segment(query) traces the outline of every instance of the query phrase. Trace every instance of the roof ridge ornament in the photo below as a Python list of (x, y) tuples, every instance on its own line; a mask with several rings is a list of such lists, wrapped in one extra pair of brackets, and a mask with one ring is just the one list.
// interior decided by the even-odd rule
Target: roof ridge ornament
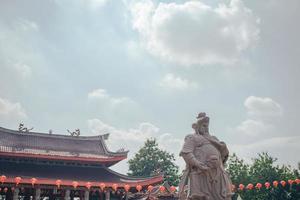
[(70, 134), (71, 136), (75, 136), (76, 137), (80, 136), (80, 129), (75, 129), (75, 131), (71, 132), (71, 131), (67, 129), (67, 130)]
[(26, 127), (25, 127), (24, 123), (19, 123), (19, 126), (18, 131), (20, 132), (27, 133), (32, 130), (35, 128), (33, 127), (29, 129)]

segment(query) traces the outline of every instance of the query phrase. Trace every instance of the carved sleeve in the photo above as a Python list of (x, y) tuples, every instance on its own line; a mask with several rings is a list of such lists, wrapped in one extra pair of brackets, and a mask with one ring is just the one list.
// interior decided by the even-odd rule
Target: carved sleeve
[(196, 146), (195, 141), (195, 137), (194, 139), (193, 135), (190, 135), (186, 136), (183, 147), (180, 153), (180, 156), (182, 156), (186, 163), (187, 164), (190, 166), (193, 166), (203, 170), (207, 168), (204, 163), (203, 163), (196, 159), (196, 158), (193, 153)]

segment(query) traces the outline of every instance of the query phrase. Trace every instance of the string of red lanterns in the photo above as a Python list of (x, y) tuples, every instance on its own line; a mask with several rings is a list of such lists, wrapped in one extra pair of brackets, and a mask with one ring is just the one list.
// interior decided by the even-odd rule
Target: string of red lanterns
[[(283, 180), (279, 182), (280, 181), (273, 181), (271, 186), (271, 183), (267, 182), (264, 183), (265, 188), (268, 189), (272, 186), (276, 188), (280, 185), (279, 184), (283, 187), (285, 187), (287, 184), (291, 185), (295, 183), (296, 184), (300, 184), (300, 179), (296, 179), (294, 180), (288, 180), (287, 182)], [(255, 189), (260, 190), (263, 186), (263, 184), (261, 183), (256, 183), (255, 187), (252, 183), (249, 183), (249, 184), (245, 186), (244, 184), (240, 184), (238, 185), (238, 189), (239, 191), (243, 191), (246, 187), (247, 190), (251, 190), (255, 188)], [(237, 188), (236, 187), (235, 185), (232, 185), (232, 189), (233, 191)]]
[[(260, 183), (256, 183), (255, 185), (251, 183), (247, 184), (248, 185), (240, 184), (239, 184), (237, 188), (236, 185), (232, 185), (232, 191), (239, 190), (237, 191), (250, 190), (256, 189), (258, 190), (262, 189), (264, 186), (267, 190), (268, 189), (273, 186), (275, 188), (277, 188), (280, 184), (283, 188), (287, 185), (300, 184), (300, 179), (298, 179), (292, 180), (290, 179), (286, 181), (285, 180), (277, 181), (276, 180), (271, 183), (269, 182), (265, 182), (264, 184)], [(22, 181), (22, 178), (18, 176), (14, 178), (14, 181), (17, 187)], [(0, 175), (0, 180), (1, 184), (3, 184), (7, 181), (7, 177), (4, 175)], [(35, 178), (31, 178), (30, 180), (33, 187), (38, 181), (39, 180)], [(128, 192), (132, 186), (131, 186), (127, 184), (123, 186), (122, 186), (126, 192)], [(61, 187), (62, 181), (58, 179), (58, 180), (55, 181), (55, 185), (59, 188)], [(119, 185), (115, 183), (111, 185), (111, 186), (114, 191), (117, 191)], [(72, 186), (76, 189), (79, 185), (80, 184), (76, 181), (72, 181)], [(91, 182), (86, 182), (85, 187), (89, 189), (93, 186)], [(104, 183), (100, 183), (99, 186), (102, 191), (104, 191), (106, 184)], [(140, 185), (136, 185), (135, 189), (139, 192), (144, 188)], [(159, 191), (163, 193), (164, 191), (165, 193), (166, 189), (164, 186), (159, 186)], [(170, 190), (171, 194), (172, 193), (176, 192), (176, 187), (171, 185)], [(151, 185), (149, 185), (146, 189), (150, 192), (155, 188)], [(5, 187), (3, 191), (8, 190)]]

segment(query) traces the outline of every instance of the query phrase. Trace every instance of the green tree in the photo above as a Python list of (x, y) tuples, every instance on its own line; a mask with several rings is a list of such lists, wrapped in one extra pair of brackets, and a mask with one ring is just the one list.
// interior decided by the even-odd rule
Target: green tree
[(178, 166), (174, 163), (175, 159), (173, 154), (166, 152), (168, 151), (161, 150), (158, 146), (156, 139), (152, 138), (146, 140), (143, 147), (137, 152), (133, 158), (128, 161), (129, 165), (129, 171), (128, 175), (135, 176), (152, 176), (157, 174), (157, 172), (162, 172), (164, 175), (164, 179), (171, 185), (177, 186), (179, 181), (178, 169), (179, 170)]
[[(299, 177), (299, 171), (296, 169), (292, 169), (291, 166), (281, 165), (283, 166), (275, 165), (277, 159), (272, 157), (266, 153), (258, 154), (258, 158), (254, 158), (252, 164), (246, 164), (243, 160), (238, 158), (235, 154), (229, 158), (227, 167), (227, 171), (230, 175), (232, 181), (234, 185), (238, 186), (240, 183), (245, 185), (245, 186), (251, 183), (255, 185), (258, 183), (264, 184), (266, 182), (272, 183), (274, 181), (287, 180), (291, 179), (293, 180)], [(243, 200), (293, 200), (300, 199), (300, 185), (295, 184), (283, 186), (279, 184), (278, 188), (271, 187), (269, 190), (264, 187), (258, 190), (258, 189), (239, 191), (238, 190), (236, 194), (233, 199), (237, 199), (236, 198), (239, 193)]]

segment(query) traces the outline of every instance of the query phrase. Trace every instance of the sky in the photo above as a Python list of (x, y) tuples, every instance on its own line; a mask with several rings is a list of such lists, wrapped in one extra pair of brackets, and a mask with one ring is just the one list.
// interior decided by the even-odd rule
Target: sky
[(0, 5), (0, 126), (16, 130), (20, 121), (35, 131), (48, 133), (49, 129), (58, 134), (68, 134), (67, 129), (72, 130), (79, 128), (82, 135), (95, 135), (111, 133), (107, 143), (110, 150), (115, 151), (122, 148), (129, 150), (128, 159), (113, 166), (114, 170), (125, 174), (128, 170), (127, 162), (138, 150), (148, 138), (156, 138), (160, 147), (174, 154), (180, 169), (184, 169), (184, 161), (179, 155), (185, 136), (193, 132), (191, 126), (199, 112), (206, 112), (210, 119), (210, 133), (227, 143), (230, 153), (235, 153), (247, 162), (262, 152), (267, 152), (272, 156), (278, 158), (278, 164), (287, 164), (296, 167), (300, 159), (296, 153), (300, 151), (300, 137), (298, 123), (300, 111), (300, 38), (300, 28), (296, 23), (300, 18), (300, 1), (296, 0), (185, 0), (29, 0), (25, 1), (9, 0), (1, 0)]

